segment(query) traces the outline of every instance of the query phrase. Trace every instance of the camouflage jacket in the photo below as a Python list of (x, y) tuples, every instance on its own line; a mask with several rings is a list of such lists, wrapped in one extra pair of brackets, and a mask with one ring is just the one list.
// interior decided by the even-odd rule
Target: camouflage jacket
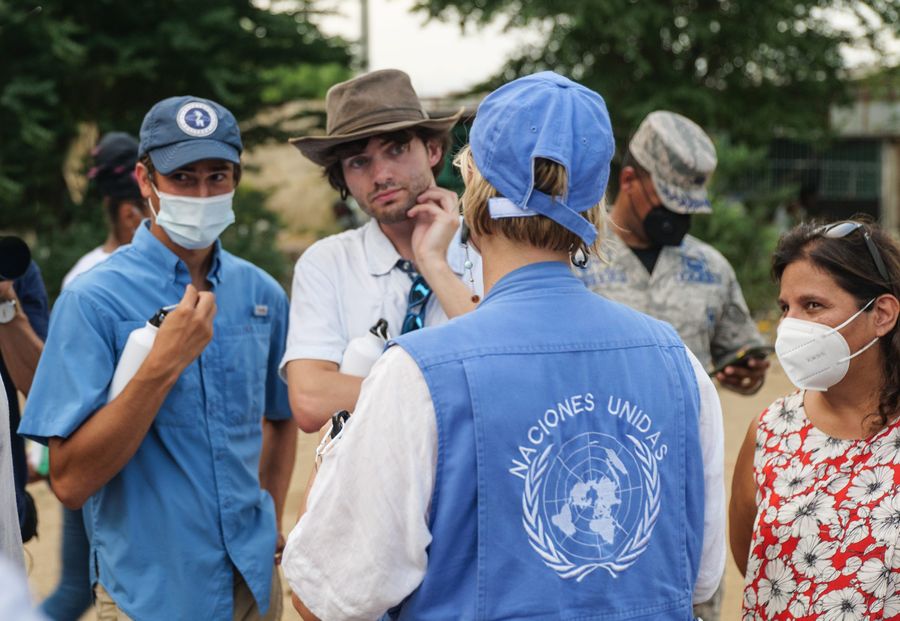
[(733, 269), (726, 259), (710, 245), (688, 235), (679, 247), (664, 246), (651, 275), (638, 258), (616, 234), (610, 232), (601, 245), (603, 258), (593, 258), (584, 270), (575, 269), (576, 273), (593, 291), (671, 324), (705, 368), (710, 369), (726, 361), (744, 346), (764, 343), (751, 317)]

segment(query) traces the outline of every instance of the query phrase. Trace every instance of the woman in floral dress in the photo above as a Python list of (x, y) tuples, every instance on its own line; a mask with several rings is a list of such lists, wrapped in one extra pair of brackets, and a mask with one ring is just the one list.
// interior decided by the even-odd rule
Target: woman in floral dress
[(775, 347), (782, 368), (800, 391), (775, 401), (750, 426), (736, 464), (730, 509), (731, 545), (734, 558), (746, 578), (742, 619), (818, 619), (828, 621), (900, 619), (900, 418), (900, 332), (896, 327), (900, 308), (900, 248), (873, 224), (850, 221), (824, 226), (801, 224), (781, 238), (773, 260), (773, 273), (780, 286), (781, 321)]

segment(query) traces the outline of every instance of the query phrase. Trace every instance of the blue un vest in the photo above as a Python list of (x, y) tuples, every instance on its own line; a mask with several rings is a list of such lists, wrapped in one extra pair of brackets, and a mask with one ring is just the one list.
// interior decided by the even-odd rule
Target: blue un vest
[(499, 619), (560, 620), (689, 619), (703, 536), (703, 472), (699, 441), (699, 397), (695, 376), (684, 347), (671, 327), (590, 292), (560, 263), (539, 263), (516, 270), (497, 283), (476, 311), (446, 324), (396, 339), (419, 365), (429, 388), (437, 419), (438, 456), (430, 519), (431, 541), (424, 581), (390, 617), (420, 620)]

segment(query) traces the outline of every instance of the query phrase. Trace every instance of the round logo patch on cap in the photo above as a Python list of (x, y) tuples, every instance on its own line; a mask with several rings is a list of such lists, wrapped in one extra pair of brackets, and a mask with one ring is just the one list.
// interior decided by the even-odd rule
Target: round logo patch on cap
[(195, 101), (186, 104), (180, 108), (177, 114), (176, 119), (178, 127), (185, 133), (194, 137), (203, 137), (208, 136), (216, 130), (218, 123), (218, 118), (213, 108), (205, 103)]

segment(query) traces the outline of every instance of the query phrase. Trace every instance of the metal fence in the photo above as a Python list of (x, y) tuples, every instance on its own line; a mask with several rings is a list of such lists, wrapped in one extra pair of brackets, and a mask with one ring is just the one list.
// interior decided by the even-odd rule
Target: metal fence
[(816, 194), (821, 200), (834, 201), (879, 201), (881, 189), (881, 164), (880, 143), (876, 140), (854, 140), (834, 144), (818, 153), (813, 147), (799, 143), (777, 142), (773, 144), (764, 166), (740, 176), (732, 191), (744, 195), (767, 194), (789, 188), (796, 188), (801, 192)]

